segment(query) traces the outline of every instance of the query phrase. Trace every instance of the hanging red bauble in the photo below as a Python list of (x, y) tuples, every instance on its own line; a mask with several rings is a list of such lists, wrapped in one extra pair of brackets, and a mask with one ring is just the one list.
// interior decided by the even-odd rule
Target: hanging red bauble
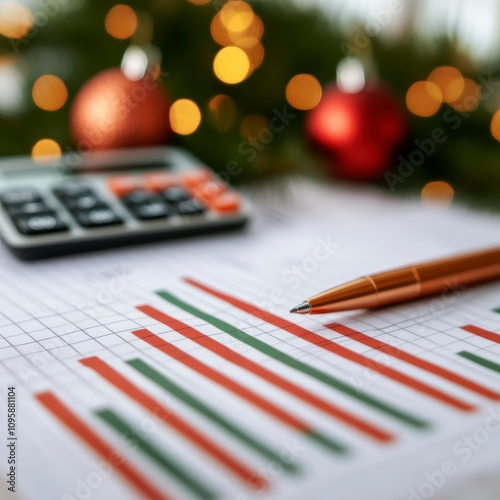
[(100, 72), (88, 81), (80, 90), (73, 103), (70, 118), (72, 132), (75, 142), (82, 148), (94, 150), (153, 145), (165, 143), (170, 136), (169, 113), (169, 100), (164, 90), (149, 73), (139, 80), (130, 80), (118, 67)]
[(347, 92), (335, 84), (325, 89), (321, 103), (307, 116), (306, 129), (311, 142), (325, 151), (331, 159), (332, 171), (338, 176), (352, 180), (375, 180), (391, 167), (394, 154), (400, 146), (407, 133), (407, 121), (404, 112), (391, 92), (380, 84), (370, 83), (355, 92)]

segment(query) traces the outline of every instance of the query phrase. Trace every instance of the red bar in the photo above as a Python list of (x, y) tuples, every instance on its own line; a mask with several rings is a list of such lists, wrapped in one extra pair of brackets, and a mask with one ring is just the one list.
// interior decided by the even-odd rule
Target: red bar
[(136, 336), (164, 353), (180, 362), (207, 378), (222, 386), (281, 421), (293, 428), (301, 432), (313, 432), (313, 429), (306, 423), (296, 418), (262, 397), (189, 355), (146, 329), (131, 332)]
[(106, 442), (100, 437), (76, 415), (61, 401), (54, 395), (49, 392), (43, 392), (35, 395), (39, 402), (67, 427), (71, 430), (116, 470), (146, 498), (154, 500), (168, 500), (168, 497), (148, 482), (141, 473), (131, 466), (123, 455), (116, 451)]
[(238, 476), (253, 487), (260, 489), (266, 488), (268, 485), (266, 480), (247, 468), (236, 459), (227, 453), (212, 441), (199, 432), (188, 423), (176, 415), (172, 410), (158, 402), (153, 398), (145, 393), (138, 387), (132, 383), (109, 365), (97, 357), (92, 357), (80, 360), (80, 363), (96, 372), (117, 388), (148, 410), (156, 417), (179, 432), (206, 452), (231, 470)]
[(446, 369), (427, 361), (421, 359), (413, 355), (403, 351), (394, 346), (385, 343), (377, 339), (368, 336), (360, 332), (340, 324), (335, 323), (324, 326), (342, 335), (393, 357), (398, 358), (408, 363), (441, 377), (462, 387), (470, 390), (485, 397), (496, 401), (500, 400), (500, 394), (497, 393), (485, 387)]
[(394, 440), (393, 435), (337, 407), (307, 391), (260, 365), (254, 362), (186, 324), (148, 305), (136, 307), (147, 315), (174, 330), (180, 334), (232, 363), (241, 367), (323, 411), (332, 416), (341, 420), (348, 425), (380, 441), (387, 442)]
[(476, 408), (469, 403), (460, 400), (398, 371), (389, 367), (383, 366), (377, 366), (371, 359), (352, 351), (329, 340), (298, 325), (292, 323), (271, 313), (236, 298), (215, 290), (190, 278), (185, 278), (186, 282), (216, 297), (221, 299), (246, 312), (262, 319), (308, 342), (343, 358), (366, 367), (413, 389), (462, 411), (472, 411)]
[(500, 335), (490, 331), (471, 325), (462, 326), (461, 329), (478, 336), (491, 341), (495, 343), (500, 344)]

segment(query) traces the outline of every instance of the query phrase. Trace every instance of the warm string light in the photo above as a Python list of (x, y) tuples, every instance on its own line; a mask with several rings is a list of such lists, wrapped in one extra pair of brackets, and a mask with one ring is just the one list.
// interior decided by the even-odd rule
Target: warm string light
[(245, 51), (239, 47), (229, 46), (221, 49), (215, 57), (213, 65), (214, 72), (218, 79), (227, 84), (236, 84), (240, 83), (246, 79), (250, 71), (250, 61)]
[(425, 185), (422, 191), (421, 196), (423, 204), (433, 208), (446, 209), (450, 207), (454, 197), (454, 190), (449, 183), (442, 181), (432, 181)]
[(491, 133), (494, 139), (500, 142), (500, 110), (497, 110), (494, 114), (491, 121), (490, 126)]
[(119, 4), (111, 8), (108, 12), (105, 19), (105, 28), (108, 34), (118, 39), (126, 39), (131, 37), (135, 32), (137, 28), (138, 22), (137, 14), (129, 5)]
[(172, 104), (169, 112), (170, 124), (173, 131), (181, 135), (189, 135), (195, 132), (201, 124), (201, 113), (199, 107), (194, 101), (187, 99), (179, 99)]
[(0, 34), (8, 38), (15, 39), (22, 38), (27, 35), (33, 26), (33, 15), (31, 11), (27, 6), (15, 1), (7, 1), (0, 4)]
[(448, 103), (453, 103), (460, 97), (464, 89), (464, 78), (459, 70), (450, 66), (442, 66), (434, 69), (430, 74), (427, 81), (433, 83), (438, 86), (442, 94), (442, 101)]
[(440, 108), (443, 100), (440, 88), (434, 83), (426, 81), (418, 81), (413, 84), (408, 91), (406, 97), (406, 103), (409, 110), (414, 114), (421, 117), (429, 117), (435, 115)]
[(289, 104), (295, 108), (301, 110), (310, 110), (316, 107), (322, 99), (322, 88), (317, 78), (309, 74), (300, 74), (293, 77), (289, 82), (286, 88), (286, 97)]
[(61, 157), (62, 152), (61, 148), (57, 142), (52, 139), (45, 138), (36, 142), (33, 147), (31, 153), (32, 159), (37, 162), (53, 161)]
[[(248, 3), (242, 0), (229, 0), (214, 17), (211, 24), (211, 35), (215, 42), (224, 47), (217, 55), (214, 64), (214, 71), (217, 77), (225, 83), (234, 84), (240, 83), (248, 78), (263, 62), (265, 55), (265, 50), (261, 42), (264, 31), (264, 25), (261, 18), (256, 14)], [(243, 68), (247, 68), (244, 75)], [(225, 52), (224, 49), (232, 49)], [(246, 54), (246, 59), (242, 54)], [(237, 47), (239, 51), (234, 50)]]
[(434, 115), (440, 110), (442, 103), (447, 103), (454, 109), (459, 112), (470, 112), (474, 110), (479, 106), (480, 98), (480, 89), (478, 84), (473, 80), (468, 78), (464, 78), (461, 72), (456, 68), (449, 66), (441, 66), (434, 69), (429, 75), (427, 80), (415, 82), (409, 89), (406, 96), (406, 103), (409, 110), (414, 114), (421, 117), (429, 117)]
[(35, 82), (32, 89), (32, 96), (33, 100), (38, 107), (46, 111), (55, 111), (61, 108), (66, 103), (68, 96), (68, 92), (65, 84), (62, 79), (54, 75), (41, 75)]
[(464, 81), (463, 90), (458, 98), (450, 104), (454, 109), (460, 112), (470, 112), (474, 110), (479, 106), (480, 96), (480, 90), (479, 86), (476, 82), (471, 79), (466, 78)]

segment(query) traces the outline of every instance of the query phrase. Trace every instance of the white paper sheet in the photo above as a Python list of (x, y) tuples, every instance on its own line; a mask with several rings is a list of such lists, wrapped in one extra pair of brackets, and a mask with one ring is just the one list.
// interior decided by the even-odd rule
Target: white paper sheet
[[(277, 191), (253, 193), (255, 213), (251, 227), (244, 232), (155, 244), (34, 263), (20, 263), (0, 248), (0, 420), (2, 441), (0, 497), (40, 500), (91, 498), (97, 500), (147, 498), (145, 491), (155, 491), (167, 498), (199, 498), (212, 493), (214, 497), (239, 500), (260, 498), (381, 499), (458, 498), (458, 492), (472, 491), (476, 498), (497, 499), (500, 491), (494, 477), (500, 466), (500, 374), (457, 354), (463, 351), (500, 365), (500, 344), (461, 328), (469, 324), (500, 336), (500, 285), (494, 283), (467, 290), (450, 290), (439, 297), (372, 312), (363, 311), (312, 317), (291, 316), (287, 310), (312, 294), (361, 275), (420, 261), (499, 244), (500, 217), (457, 208), (442, 212), (422, 207), (419, 202), (391, 199), (370, 190), (336, 189), (296, 181)], [(186, 282), (185, 276), (258, 307), (326, 339), (334, 353)], [(36, 397), (49, 393), (110, 449), (115, 449), (139, 478), (140, 486), (104, 452), (100, 453)], [(338, 323), (475, 383), (475, 391), (409, 362), (399, 354), (391, 356), (324, 326)], [(197, 371), (183, 359), (174, 359), (132, 332), (143, 329), (229, 380), (239, 384), (235, 392)], [(174, 415), (167, 423), (82, 360), (91, 358), (134, 385), (143, 398), (152, 398)], [(129, 364), (130, 359), (147, 365), (236, 428), (236, 433), (168, 391)], [(164, 459), (168, 457), (188, 478), (184, 481), (169, 471), (129, 437), (125, 439), (104, 417), (111, 413), (123, 421)], [(16, 387), (15, 495), (7, 489), (9, 448), (7, 413), (8, 388)], [(160, 290), (168, 292), (186, 304), (234, 327), (232, 334), (154, 293)], [(199, 338), (186, 338), (187, 329), (164, 325), (136, 307), (147, 305), (192, 328)], [(427, 425), (422, 429), (377, 407), (375, 401)], [(252, 487), (242, 469), (268, 482), (267, 490)], [(296, 361), (338, 384), (341, 390), (296, 367)], [(238, 431), (280, 457), (283, 464), (245, 441)], [(267, 345), (286, 355), (278, 359), (261, 350)], [(233, 360), (211, 351), (225, 347), (232, 350)], [(268, 378), (275, 375), (293, 386), (286, 389)], [(184, 434), (172, 425), (172, 419), (189, 428)], [(345, 454), (331, 449), (332, 443), (345, 447)], [(200, 489), (188, 486), (193, 478)], [(258, 349), (247, 338), (259, 340)]]

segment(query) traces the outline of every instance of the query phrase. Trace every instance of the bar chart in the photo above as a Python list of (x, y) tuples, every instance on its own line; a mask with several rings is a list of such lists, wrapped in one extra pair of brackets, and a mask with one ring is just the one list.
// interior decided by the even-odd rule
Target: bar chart
[[(268, 436), (259, 429), (241, 425), (241, 417), (250, 407), (256, 415), (304, 442), (334, 464), (357, 460), (364, 450), (356, 448), (357, 439), (379, 448), (397, 448), (407, 435), (420, 436), (432, 435), (442, 423), (436, 421), (432, 409), (441, 408), (449, 415), (470, 415), (492, 403), (500, 401), (500, 377), (500, 361), (468, 351), (455, 352), (455, 357), (465, 363), (462, 370), (449, 368), (343, 324), (324, 322), (324, 329), (336, 334), (331, 338), (260, 308), (250, 302), (191, 278), (184, 278), (184, 284), (224, 304), (235, 314), (250, 314), (268, 326), (323, 351), (327, 359), (337, 359), (370, 370), (403, 390), (408, 400), (372, 390), (363, 391), (327, 370), (296, 357), (197, 305), (192, 297), (171, 292), (166, 288), (155, 291), (156, 305), (135, 304), (135, 309), (151, 326), (129, 331), (136, 342), (161, 357), (134, 356), (110, 363), (97, 354), (78, 359), (78, 364), (111, 390), (118, 393), (186, 441), (196, 453), (213, 463), (223, 478), (229, 475), (245, 490), (272, 495), (278, 481), (293, 483), (307, 474), (308, 464), (289, 456), (269, 442)], [(227, 494), (210, 477), (196, 473), (189, 461), (156, 442), (153, 436), (142, 436), (128, 416), (113, 404), (91, 408), (93, 421), (73, 410), (55, 390), (33, 393), (36, 401), (60, 424), (80, 441), (81, 445), (110, 465), (138, 496), (155, 499), (178, 498), (180, 490), (190, 497), (203, 499), (224, 498)], [(178, 382), (169, 367), (172, 361), (231, 397), (239, 411), (228, 415), (217, 399), (207, 402), (197, 385), (191, 389)], [(205, 353), (220, 359), (287, 398), (292, 404), (282, 405), (280, 399), (269, 397), (269, 389), (262, 393), (257, 385), (246, 383), (245, 377), (232, 377), (203, 358)], [(197, 417), (198, 426), (177, 412), (175, 406), (167, 404), (144, 388), (142, 380), (190, 409)], [(467, 335), (494, 344), (500, 344), (500, 334), (475, 325), (464, 325), (459, 328)], [(145, 464), (156, 467), (173, 486), (173, 494), (162, 485), (146, 478), (142, 470)], [(135, 454), (122, 455), (113, 448), (111, 435), (125, 437), (134, 443)], [(273, 463), (281, 471), (278, 479), (269, 476), (259, 463)], [(475, 372), (478, 367), (491, 373), (492, 377), (488, 386), (479, 382)], [(372, 353), (381, 353), (397, 361), (397, 365), (377, 363)], [(197, 348), (185, 349), (167, 333), (174, 333)], [(223, 442), (210, 434), (208, 423), (229, 439)], [(323, 388), (322, 395), (303, 384), (308, 379)], [(342, 344), (343, 338), (367, 350), (362, 352)], [(426, 406), (410, 404), (414, 395), (426, 401)], [(255, 355), (273, 361), (272, 366), (255, 360)], [(403, 370), (404, 365), (420, 370), (412, 374)], [(320, 420), (308, 418), (309, 411), (321, 416)], [(300, 381), (286, 375), (294, 372), (301, 376)], [(153, 333), (158, 326), (166, 328), (165, 333)], [(250, 455), (239, 456), (239, 449), (246, 449)], [(223, 341), (218, 334), (222, 334), (232, 342)], [(415, 373), (425, 372), (428, 376), (421, 378)], [(282, 373), (276, 367), (285, 366), (287, 371)], [(236, 449), (229, 444), (234, 441), (240, 444)], [(351, 399), (355, 406), (342, 405)], [(241, 354), (243, 348), (254, 355)], [(208, 326), (214, 334), (204, 333)], [(445, 385), (432, 383), (441, 379)], [(457, 390), (445, 390), (453, 385)], [(102, 424), (94, 427), (92, 421)]]

